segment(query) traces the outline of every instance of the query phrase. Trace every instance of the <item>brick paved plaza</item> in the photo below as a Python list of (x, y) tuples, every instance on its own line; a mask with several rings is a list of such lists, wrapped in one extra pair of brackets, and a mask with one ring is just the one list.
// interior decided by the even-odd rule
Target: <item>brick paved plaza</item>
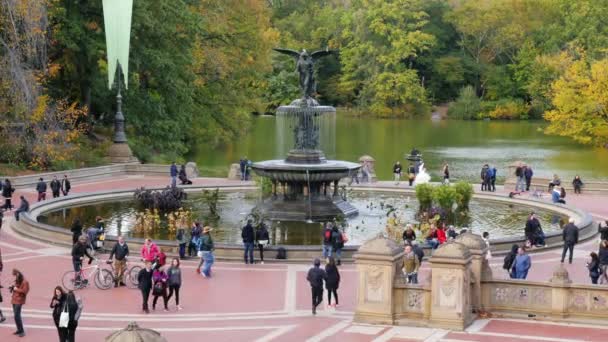
[[(101, 341), (113, 331), (123, 328), (131, 321), (137, 321), (141, 326), (157, 330), (170, 341), (351, 341), (605, 341), (608, 333), (608, 316), (603, 325), (538, 322), (526, 317), (508, 319), (496, 317), (476, 321), (466, 332), (452, 332), (436, 329), (361, 325), (352, 322), (356, 296), (356, 271), (353, 265), (341, 265), (340, 306), (336, 309), (321, 310), (314, 318), (310, 312), (310, 288), (305, 278), (309, 264), (285, 264), (245, 265), (241, 263), (216, 262), (212, 279), (205, 279), (194, 272), (198, 259), (183, 262), (184, 276), (181, 295), (183, 310), (177, 312), (173, 303), (169, 313), (159, 309), (146, 316), (141, 312), (139, 291), (122, 287), (105, 291), (92, 288), (76, 291), (84, 299), (84, 312), (77, 330), (77, 341)], [(61, 283), (61, 275), (72, 267), (68, 248), (49, 245), (24, 239), (7, 226), (13, 215), (7, 213), (0, 235), (0, 246), (4, 263), (3, 286), (7, 286), (12, 268), (19, 268), (30, 282), (31, 290), (23, 312), (26, 335), (23, 339), (11, 335), (15, 329), (6, 289), (1, 307), (8, 319), (0, 325), (0, 341), (53, 341), (57, 339), (49, 305), (53, 288)], [(124, 176), (116, 179), (74, 184), (74, 192), (85, 192), (166, 184), (168, 179), (158, 177)], [(554, 250), (531, 255), (533, 263), (528, 280), (547, 281), (559, 259), (560, 251)], [(584, 263), (590, 251), (596, 250), (597, 239), (576, 246), (574, 263), (566, 266), (574, 283), (590, 283)], [(569, 203), (590, 212), (598, 219), (608, 216), (608, 208), (605, 197), (589, 195), (571, 196)], [(490, 261), (495, 277), (507, 277), (502, 268), (502, 255)], [(222, 179), (198, 178), (194, 184), (228, 184), (232, 182)], [(34, 203), (34, 190), (17, 192), (13, 199), (24, 193)], [(424, 263), (420, 279), (425, 280), (428, 273), (428, 263)]]

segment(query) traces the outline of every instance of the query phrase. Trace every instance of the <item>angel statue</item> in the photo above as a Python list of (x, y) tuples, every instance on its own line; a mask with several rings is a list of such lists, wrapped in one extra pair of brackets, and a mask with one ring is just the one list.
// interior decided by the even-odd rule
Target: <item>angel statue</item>
[(314, 65), (317, 60), (322, 57), (330, 54), (334, 51), (328, 49), (315, 51), (310, 54), (304, 49), (300, 52), (290, 49), (274, 48), (275, 51), (292, 56), (296, 61), (296, 70), (299, 74), (299, 83), (303, 99), (313, 98), (316, 91), (316, 83), (314, 77)]

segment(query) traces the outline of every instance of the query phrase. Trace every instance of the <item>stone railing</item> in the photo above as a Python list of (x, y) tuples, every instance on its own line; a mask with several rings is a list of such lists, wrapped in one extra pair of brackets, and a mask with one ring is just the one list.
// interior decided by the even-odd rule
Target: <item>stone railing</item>
[(595, 285), (572, 284), (569, 279), (567, 271), (559, 265), (552, 278), (549, 282), (541, 282), (510, 280), (491, 280), (482, 282), (482, 301), (486, 310), (503, 314), (525, 314), (540, 318), (557, 320), (570, 319), (606, 319), (608, 315), (608, 289)]
[(424, 285), (406, 284), (401, 273), (403, 250), (395, 241), (380, 236), (362, 245), (355, 257), (358, 274), (357, 304), (355, 314), (355, 322), (431, 327), (458, 330), (463, 330), (475, 320), (477, 313), (487, 312), (516, 317), (527, 315), (536, 319), (571, 321), (602, 319), (608, 318), (608, 288), (595, 285), (572, 284), (566, 269), (559, 263), (548, 283), (520, 280), (494, 280), (485, 255), (487, 248), (481, 236), (467, 233), (458, 237), (455, 241), (444, 244), (435, 251), (430, 259), (431, 275)]
[(11, 177), (0, 176), (0, 179), (9, 178), (16, 189), (27, 188), (34, 188), (36, 184), (41, 176), (47, 183), (56, 175), (58, 179), (62, 179), (64, 175), (67, 175), (71, 182), (74, 183), (104, 179), (110, 179), (114, 177), (125, 175), (160, 176), (164, 176), (169, 177), (169, 165), (151, 164), (128, 163), (126, 164), (114, 164), (96, 167), (78, 169), (62, 171), (41, 173), (23, 176)]

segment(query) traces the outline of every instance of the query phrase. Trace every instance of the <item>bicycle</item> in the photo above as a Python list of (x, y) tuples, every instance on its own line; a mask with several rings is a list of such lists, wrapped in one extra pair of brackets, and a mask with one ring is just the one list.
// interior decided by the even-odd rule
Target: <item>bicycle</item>
[[(137, 264), (131, 267), (128, 266), (128, 260), (125, 268), (125, 272), (123, 274), (122, 284), (123, 282), (128, 288), (133, 289), (138, 288), (138, 275), (143, 267)], [(114, 276), (115, 270), (113, 262), (108, 262), (112, 270), (112, 281), (115, 282), (116, 280)]]
[(100, 264), (99, 259), (94, 259), (94, 266), (82, 267), (79, 272), (71, 271), (67, 271), (62, 278), (62, 282), (65, 288), (69, 290), (74, 290), (86, 288), (92, 281), (98, 289), (107, 290), (111, 288), (114, 282), (114, 276), (110, 271), (101, 267)]

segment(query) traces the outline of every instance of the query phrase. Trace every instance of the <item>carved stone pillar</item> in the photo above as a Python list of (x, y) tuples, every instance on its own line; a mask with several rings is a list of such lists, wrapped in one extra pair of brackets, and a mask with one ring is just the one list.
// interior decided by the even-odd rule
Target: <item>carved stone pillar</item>
[(395, 276), (401, 274), (401, 267), (403, 254), (403, 248), (394, 241), (380, 236), (369, 241), (362, 245), (354, 256), (357, 269), (358, 281), (357, 301), (354, 320), (360, 323), (385, 324), (394, 324), (395, 318), (395, 308), (393, 287), (395, 280)]
[(561, 319), (566, 318), (569, 304), (569, 287), (572, 282), (569, 277), (569, 274), (562, 264), (558, 264), (554, 271), (550, 282), (552, 286), (552, 302), (551, 315), (556, 319)]
[(468, 232), (459, 236), (454, 240), (464, 245), (468, 248), (471, 255), (471, 270), (472, 274), (471, 285), (471, 304), (474, 312), (483, 312), (484, 310), (482, 306), (481, 281), (491, 279), (492, 277), (492, 272), (490, 267), (486, 258), (487, 252), (487, 245), (481, 236)]
[(431, 267), (431, 293), (432, 301), (431, 306), (430, 325), (434, 327), (456, 330), (463, 330), (474, 321), (474, 317), (471, 308), (471, 254), (466, 246), (457, 242), (450, 242), (444, 244), (435, 251), (430, 259)]

